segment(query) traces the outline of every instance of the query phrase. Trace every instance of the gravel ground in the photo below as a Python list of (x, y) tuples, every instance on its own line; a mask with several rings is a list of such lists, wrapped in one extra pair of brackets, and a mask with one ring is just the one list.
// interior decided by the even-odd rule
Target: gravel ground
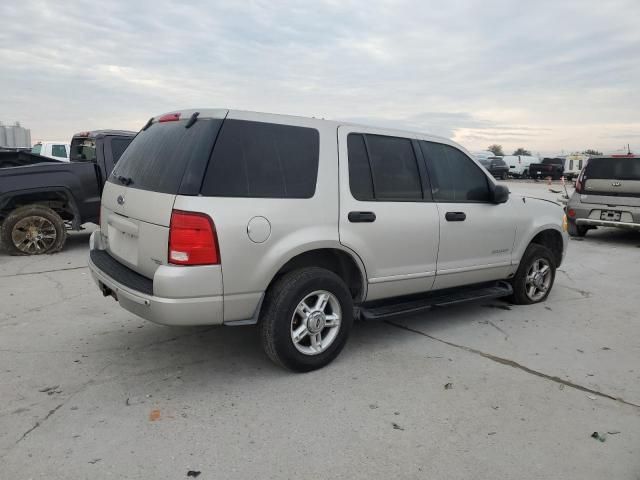
[[(97, 291), (86, 268), (88, 233), (73, 234), (65, 251), (48, 257), (0, 257), (0, 477), (10, 479), (140, 478), (161, 479), (187, 478), (188, 471), (201, 472), (199, 479), (363, 478), (640, 479), (640, 335), (638, 286), (640, 282), (640, 234), (604, 229), (589, 233), (583, 241), (573, 240), (547, 303), (517, 308), (498, 301), (439, 310), (387, 322), (357, 324), (343, 354), (326, 369), (308, 374), (291, 374), (273, 366), (263, 354), (254, 328), (171, 328), (154, 325), (129, 314)], [(512, 191), (558, 199), (544, 183), (510, 181)], [(594, 431), (604, 436), (604, 442), (591, 437)]]

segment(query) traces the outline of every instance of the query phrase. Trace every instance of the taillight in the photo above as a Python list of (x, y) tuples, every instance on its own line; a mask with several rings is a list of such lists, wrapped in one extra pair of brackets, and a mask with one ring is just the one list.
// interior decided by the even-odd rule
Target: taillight
[(168, 260), (170, 264), (181, 265), (211, 265), (220, 263), (220, 258), (216, 231), (213, 222), (209, 216), (202, 213), (173, 210), (170, 223)]
[(571, 209), (570, 208), (567, 212), (567, 215), (572, 218), (574, 218), (576, 214), (575, 210)]

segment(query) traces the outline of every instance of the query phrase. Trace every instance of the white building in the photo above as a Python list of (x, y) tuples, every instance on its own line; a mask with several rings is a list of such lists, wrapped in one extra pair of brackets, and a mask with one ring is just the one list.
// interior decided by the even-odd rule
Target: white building
[(30, 130), (22, 127), (18, 121), (13, 125), (3, 125), (0, 121), (0, 147), (23, 148), (31, 148), (31, 134)]

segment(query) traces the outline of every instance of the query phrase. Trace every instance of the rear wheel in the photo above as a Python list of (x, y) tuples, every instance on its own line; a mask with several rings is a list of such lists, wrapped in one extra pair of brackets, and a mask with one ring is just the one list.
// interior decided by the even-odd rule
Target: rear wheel
[(568, 224), (568, 232), (570, 236), (575, 237), (584, 237), (588, 231), (588, 227), (584, 226), (578, 225), (574, 222), (569, 221)]
[(552, 252), (547, 248), (538, 244), (530, 244), (524, 254), (521, 260), (515, 276), (511, 281), (513, 289), (512, 301), (516, 304), (532, 304), (544, 301), (548, 296), (554, 283), (556, 267)]
[(266, 353), (274, 362), (293, 371), (304, 372), (321, 368), (336, 358), (346, 343), (353, 321), (353, 303), (348, 289), (340, 277), (325, 269), (312, 267), (287, 273), (272, 285), (266, 295), (259, 326), (262, 343)]
[(501, 176), (502, 181), (503, 180), (507, 180), (508, 178), (508, 176), (507, 172), (503, 172)]
[(13, 255), (34, 255), (57, 252), (62, 249), (66, 239), (66, 229), (63, 219), (53, 210), (43, 205), (29, 205), (18, 208), (11, 212), (2, 225), (0, 235), (2, 243), (9, 253)]

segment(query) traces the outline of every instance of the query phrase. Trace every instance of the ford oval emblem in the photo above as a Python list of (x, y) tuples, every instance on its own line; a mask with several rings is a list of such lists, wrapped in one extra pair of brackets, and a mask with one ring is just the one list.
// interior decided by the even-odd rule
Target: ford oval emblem
[(118, 195), (117, 199), (117, 203), (120, 205), (123, 205), (124, 203), (124, 197), (122, 195)]

